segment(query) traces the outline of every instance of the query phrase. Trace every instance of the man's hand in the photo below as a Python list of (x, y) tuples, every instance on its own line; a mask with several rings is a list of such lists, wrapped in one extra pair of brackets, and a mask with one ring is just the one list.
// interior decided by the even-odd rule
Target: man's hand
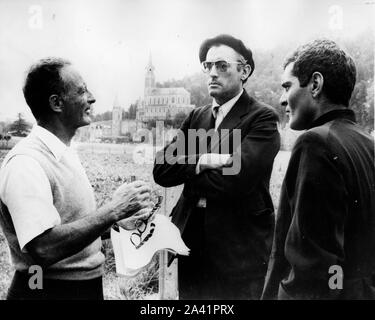
[(150, 200), (150, 189), (149, 185), (141, 181), (135, 181), (131, 183), (121, 185), (114, 193), (111, 201), (96, 211), (95, 214), (90, 214), (82, 218), (72, 222), (58, 225), (51, 228), (33, 239), (26, 245), (26, 249), (35, 261), (41, 266), (46, 267), (64, 259), (78, 252), (94, 241), (117, 221), (132, 221), (140, 219), (147, 219), (151, 212), (151, 207), (153, 204)]
[(229, 154), (208, 153), (210, 154), (203, 154), (200, 158), (198, 163), (199, 169), (199, 173), (205, 170), (214, 169), (219, 169), (225, 167), (231, 166), (233, 161), (233, 160), (230, 154)]
[(138, 219), (143, 219), (148, 215), (153, 203), (150, 200), (150, 186), (146, 183), (142, 181), (135, 181), (130, 183), (121, 185), (114, 193), (112, 199), (108, 204), (111, 208), (113, 212), (116, 216), (116, 221), (127, 219), (131, 218), (131, 220)]

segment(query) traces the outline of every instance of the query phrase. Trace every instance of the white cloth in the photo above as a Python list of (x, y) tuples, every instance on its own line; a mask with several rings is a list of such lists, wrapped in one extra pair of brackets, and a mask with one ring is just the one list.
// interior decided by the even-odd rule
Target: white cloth
[[(0, 197), (2, 201), (7, 207), (11, 215), (21, 250), (26, 253), (25, 245), (33, 239), (47, 230), (57, 225), (61, 224), (61, 218), (54, 205), (50, 184), (45, 172), (36, 160), (26, 155), (17, 155), (9, 160), (6, 166), (2, 166), (0, 178)], [(49, 131), (37, 125), (33, 127), (30, 134), (39, 138), (50, 150), (56, 159), (60, 161), (63, 157), (73, 164), (81, 170), (82, 168), (78, 157), (72, 149), (68, 147)]]
[(111, 237), (114, 253), (117, 273), (126, 276), (134, 276), (150, 263), (154, 254), (160, 250), (166, 249), (181, 255), (189, 255), (189, 249), (185, 244), (181, 237), (180, 231), (166, 216), (159, 214), (155, 214), (154, 220), (148, 222), (147, 227), (141, 235), (136, 229), (128, 231), (120, 227), (120, 231), (115, 231), (112, 227), (111, 232)]

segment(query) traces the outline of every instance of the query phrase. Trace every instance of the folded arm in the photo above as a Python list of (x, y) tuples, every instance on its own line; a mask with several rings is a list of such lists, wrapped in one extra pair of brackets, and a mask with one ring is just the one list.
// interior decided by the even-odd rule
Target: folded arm
[(236, 174), (232, 174), (224, 175), (222, 169), (207, 170), (198, 175), (194, 180), (192, 190), (197, 195), (208, 197), (217, 197), (221, 195), (228, 197), (242, 197), (250, 193), (257, 186), (259, 181), (264, 178), (264, 175), (271, 173), (273, 162), (280, 146), (280, 137), (277, 128), (277, 116), (271, 111), (268, 110), (259, 115), (246, 135), (242, 140), (240, 147), (233, 153), (232, 157), (233, 165), (239, 165), (241, 170)]

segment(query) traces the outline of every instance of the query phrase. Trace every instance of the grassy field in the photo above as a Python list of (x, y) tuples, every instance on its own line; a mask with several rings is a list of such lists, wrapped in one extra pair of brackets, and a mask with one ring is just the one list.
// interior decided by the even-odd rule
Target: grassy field
[[(78, 148), (80, 157), (85, 168), (89, 179), (94, 189), (98, 206), (100, 206), (110, 199), (111, 195), (116, 188), (123, 183), (129, 181), (131, 176), (134, 175), (139, 179), (147, 181), (151, 183), (153, 194), (162, 194), (162, 188), (154, 183), (152, 176), (152, 162), (146, 161), (142, 164), (138, 164), (134, 162), (133, 154), (137, 147), (137, 145), (125, 145), (121, 148), (111, 148), (107, 146), (107, 153), (101, 152), (95, 152), (95, 148)], [(116, 275), (115, 270), (115, 264), (110, 240), (103, 240), (103, 250), (106, 256), (104, 283), (104, 291), (105, 299), (117, 300), (120, 299), (142, 299), (157, 298), (156, 294), (158, 289), (157, 284), (158, 273), (157, 272), (157, 259), (155, 258), (149, 268), (136, 277), (131, 279), (127, 279)], [(280, 151), (275, 160), (271, 181), (271, 194), (276, 208), (281, 186), (281, 185), (289, 159), (290, 152)], [(0, 300), (5, 298), (7, 289), (9, 285), (13, 271), (9, 262), (9, 257), (7, 244), (0, 230)], [(8, 150), (0, 150), (0, 164), (7, 151)]]

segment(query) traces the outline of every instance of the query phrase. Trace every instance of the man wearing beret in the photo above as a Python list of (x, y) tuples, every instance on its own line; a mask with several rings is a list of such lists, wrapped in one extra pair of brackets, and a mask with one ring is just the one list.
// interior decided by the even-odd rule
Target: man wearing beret
[[(180, 299), (259, 299), (264, 282), (271, 246), (274, 227), (274, 215), (273, 206), (269, 191), (269, 182), (274, 159), (279, 149), (280, 139), (277, 127), (278, 117), (273, 109), (249, 96), (243, 86), (254, 70), (254, 63), (251, 50), (245, 47), (242, 41), (229, 35), (220, 35), (203, 42), (198, 53), (204, 71), (207, 75), (208, 92), (213, 98), (212, 105), (195, 108), (183, 122), (178, 136), (162, 150), (157, 153), (153, 173), (155, 182), (165, 187), (170, 187), (184, 184), (183, 192), (172, 213), (172, 220), (181, 230), (183, 239), (191, 250), (190, 256), (185, 257), (180, 256), (178, 260), (179, 289)], [(204, 139), (201, 135), (191, 140), (191, 133), (194, 129), (200, 132), (213, 132), (217, 134), (217, 139)], [(173, 156), (179, 161), (171, 161)], [(239, 141), (235, 140), (238, 132)], [(230, 172), (230, 167), (237, 168)]]

